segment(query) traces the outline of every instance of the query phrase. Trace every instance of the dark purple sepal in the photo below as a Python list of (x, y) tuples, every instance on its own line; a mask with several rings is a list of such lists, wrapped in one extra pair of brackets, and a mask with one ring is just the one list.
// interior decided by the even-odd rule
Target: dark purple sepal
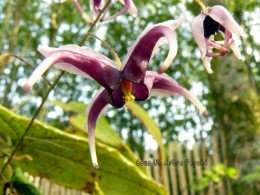
[(170, 28), (169, 28), (165, 26), (160, 26), (160, 25), (153, 28), (139, 40), (129, 57), (124, 67), (123, 74), (123, 78), (127, 80), (131, 81), (135, 83), (143, 83), (144, 81), (145, 73), (149, 62), (152, 56), (153, 50), (157, 42), (160, 38), (165, 36), (167, 34), (171, 34), (173, 33)]

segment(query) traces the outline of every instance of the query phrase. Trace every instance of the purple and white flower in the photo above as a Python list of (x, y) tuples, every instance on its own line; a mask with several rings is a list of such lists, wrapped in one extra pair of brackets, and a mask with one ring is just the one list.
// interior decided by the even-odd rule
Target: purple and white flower
[[(42, 62), (35, 70), (29, 78), (24, 87), (24, 92), (28, 93), (37, 80), (53, 65), (59, 68), (67, 71), (71, 73), (93, 78), (101, 85), (101, 87), (89, 105), (86, 112), (87, 116), (87, 121), (85, 126), (88, 130), (89, 143), (91, 156), (94, 168), (98, 169), (98, 165), (95, 148), (95, 133), (96, 121), (106, 106), (110, 104), (116, 108), (120, 108), (124, 106), (125, 102), (134, 100), (141, 101), (145, 100), (151, 95), (169, 96), (179, 94), (190, 100), (206, 117), (207, 113), (205, 108), (195, 96), (179, 85), (173, 79), (163, 72), (169, 67), (176, 55), (177, 51), (177, 42), (176, 37), (173, 31), (183, 22), (183, 16), (175, 20), (170, 20), (147, 28), (139, 36), (136, 41), (130, 49), (124, 60), (122, 66), (119, 59), (116, 63), (105, 56), (87, 47), (81, 47), (74, 45), (63, 46), (59, 48), (55, 48), (39, 46), (39, 51), (46, 57)], [(169, 44), (169, 53), (163, 64), (157, 72), (146, 70), (149, 62), (155, 52), (159, 51), (158, 47), (165, 43), (166, 39)]]
[[(109, 4), (109, 5), (104, 12), (101, 17), (100, 22), (111, 20), (119, 16), (124, 14), (128, 11), (133, 17), (137, 17), (137, 10), (132, 0), (119, 0), (124, 6), (124, 8), (119, 12), (112, 16), (106, 17), (105, 16), (108, 11), (111, 4), (111, 0)], [(90, 0), (89, 2), (92, 14), (93, 19), (94, 21), (99, 14), (104, 6), (106, 1), (104, 0)], [(92, 24), (92, 20), (90, 18), (84, 11), (77, 0), (71, 0), (72, 2), (81, 14), (84, 19), (90, 24)], [(68, 0), (63, 0), (60, 2), (64, 2)]]
[[(191, 25), (192, 33), (195, 40), (199, 47), (201, 53), (201, 57), (204, 65), (208, 73), (213, 73), (210, 62), (213, 57), (223, 56), (230, 52), (227, 48), (229, 45), (237, 58), (241, 60), (241, 55), (239, 50), (233, 38), (233, 33), (238, 35), (243, 36), (243, 30), (234, 19), (228, 10), (222, 6), (217, 5), (212, 7), (208, 7), (202, 10), (201, 14), (195, 17)], [(224, 38), (224, 42), (218, 42), (214, 41), (214, 34), (218, 32), (220, 31)], [(220, 51), (220, 53), (212, 53), (212, 47)]]

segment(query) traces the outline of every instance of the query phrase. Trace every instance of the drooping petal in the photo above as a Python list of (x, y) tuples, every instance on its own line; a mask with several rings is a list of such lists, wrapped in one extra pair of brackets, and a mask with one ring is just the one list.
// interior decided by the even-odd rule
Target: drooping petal
[(134, 0), (119, 0), (121, 3), (125, 5), (129, 2), (130, 6), (129, 5), (128, 11), (133, 17), (137, 17), (137, 12), (138, 12), (136, 7), (133, 1)]
[[(170, 91), (159, 89), (153, 88), (153, 84), (150, 90), (150, 96), (168, 97), (174, 95), (176, 95), (176, 93)], [(169, 80), (169, 82), (176, 83), (177, 85), (177, 83), (174, 79), (170, 77), (165, 73), (161, 74), (162, 78), (163, 76), (164, 78)], [(154, 79), (158, 77), (157, 73), (150, 71), (152, 72), (147, 72), (146, 77), (146, 78), (149, 77), (154, 77), (153, 82), (154, 80)]]
[(239, 49), (238, 46), (237, 46), (234, 38), (232, 38), (232, 43), (231, 41), (230, 47), (234, 53), (236, 57), (240, 60), (241, 58), (241, 54)]
[[(83, 55), (89, 55), (94, 57), (99, 61), (103, 63), (113, 67), (117, 69), (118, 69), (118, 65), (110, 59), (108, 58), (104, 55), (91, 49), (91, 48), (83, 46), (84, 47), (81, 47), (77, 45), (65, 45), (58, 48), (51, 47), (39, 45), (37, 49), (40, 53), (46, 57), (53, 52), (57, 51), (66, 50), (71, 51), (82, 54)], [(57, 66), (58, 66), (58, 64), (54, 65)], [(75, 74), (74, 72), (73, 74)]]
[(176, 20), (170, 20), (166, 22), (155, 25), (147, 28), (140, 34), (135, 42), (129, 51), (123, 63), (123, 77), (127, 80), (132, 81), (136, 83), (142, 83), (144, 80), (145, 72), (150, 59), (153, 53), (153, 50), (159, 48), (155, 48), (156, 44), (162, 37), (166, 37), (168, 41), (169, 45), (169, 53), (162, 66), (160, 67), (159, 72), (164, 72), (169, 66), (175, 57), (177, 52), (177, 42), (175, 34), (174, 35), (173, 30), (179, 26), (183, 20), (183, 17), (181, 17)]
[(151, 60), (153, 58), (155, 54), (156, 54), (160, 51), (160, 47), (163, 45), (168, 43), (168, 41), (166, 37), (163, 37), (159, 39), (154, 47), (151, 57)]
[[(213, 70), (211, 68), (211, 63), (212, 57), (208, 57), (206, 56), (207, 52), (211, 52), (212, 50), (206, 43), (206, 41), (204, 35), (204, 30), (203, 23), (206, 17), (206, 15), (202, 14), (200, 14), (194, 18), (191, 25), (191, 28), (193, 36), (200, 50), (201, 54), (201, 58), (203, 62), (203, 64), (209, 74), (213, 74)], [(210, 36), (209, 39), (212, 40), (214, 36)]]
[(81, 14), (83, 18), (87, 21), (87, 23), (91, 24), (92, 22), (88, 16), (84, 11), (78, 2), (78, 0), (71, 0), (72, 2)]
[(208, 57), (206, 56), (201, 60), (203, 60), (203, 64), (209, 74), (212, 74), (213, 72), (212, 68), (211, 67), (211, 63), (212, 57)]
[[(35, 70), (29, 78), (27, 82), (24, 87), (24, 92), (28, 93), (30, 89), (37, 81), (52, 65), (57, 64), (57, 67), (72, 73), (82, 75), (88, 75), (95, 80), (102, 86), (109, 90), (114, 90), (119, 82), (121, 75), (120, 71), (116, 68), (114, 68), (114, 62), (110, 60), (101, 54), (95, 52), (89, 48), (83, 48), (72, 46), (67, 46), (57, 49), (50, 49), (53, 50), (49, 52), (47, 51), (42, 52), (48, 55), (42, 62)], [(38, 49), (42, 51), (42, 47)]]
[(106, 21), (111, 20), (121, 15), (122, 15), (128, 11), (130, 7), (130, 0), (124, 0), (123, 3), (125, 5), (123, 9), (124, 10), (122, 10), (116, 14), (112, 16), (106, 18), (102, 18), (101, 22), (102, 21)]
[(161, 91), (164, 96), (168, 93), (170, 95), (178, 94), (183, 96), (190, 101), (201, 111), (204, 116), (207, 116), (207, 112), (206, 109), (197, 98), (184, 88), (179, 85), (170, 77), (166, 74), (157, 74), (154, 72), (147, 72), (146, 77), (154, 77), (154, 83), (153, 81), (152, 91), (156, 89), (156, 93), (158, 93)]
[(200, 14), (194, 18), (191, 25), (191, 28), (193, 36), (200, 50), (201, 54), (201, 58), (203, 59), (205, 57), (207, 50), (204, 34), (203, 22), (204, 22), (206, 15), (202, 14)]
[(98, 118), (104, 109), (108, 104), (107, 100), (110, 98), (106, 89), (105, 88), (101, 88), (96, 94), (93, 99), (91, 103), (88, 106), (86, 113), (87, 117), (87, 121), (85, 125), (85, 130), (87, 127), (88, 131), (88, 136), (90, 152), (93, 165), (94, 168), (97, 169), (99, 168), (97, 160), (95, 145), (95, 133), (96, 123)]
[(228, 30), (229, 32), (237, 34), (241, 36), (243, 36), (243, 30), (237, 22), (235, 21), (233, 17), (228, 10), (224, 7), (220, 5), (216, 5), (211, 8), (207, 8), (203, 13), (209, 16), (214, 20), (221, 24), (224, 28)]
[(98, 15), (103, 7), (104, 5), (104, 1), (100, 0), (89, 0), (89, 2), (93, 18), (95, 20)]
[[(212, 57), (205, 56), (202, 58), (203, 64), (209, 74), (212, 74), (213, 72), (213, 71), (211, 67), (211, 63)], [(212, 53), (212, 47), (211, 47), (207, 45), (206, 47), (206, 51)], [(214, 40), (214, 37), (212, 36), (211, 35), (209, 39), (211, 40)]]

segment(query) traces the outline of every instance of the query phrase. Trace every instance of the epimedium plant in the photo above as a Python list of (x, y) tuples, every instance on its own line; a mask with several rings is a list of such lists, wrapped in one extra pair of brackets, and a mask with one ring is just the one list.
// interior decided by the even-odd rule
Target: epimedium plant
[[(123, 107), (125, 102), (134, 100), (141, 101), (147, 99), (152, 93), (161, 96), (166, 96), (176, 94), (182, 95), (188, 99), (197, 106), (200, 111), (206, 116), (207, 112), (204, 106), (192, 95), (186, 90), (180, 86), (166, 74), (159, 74), (166, 70), (176, 55), (177, 45), (176, 38), (172, 31), (181, 24), (182, 18), (181, 16), (179, 19), (165, 22), (148, 28), (139, 36), (127, 55), (121, 67), (121, 61), (117, 58), (119, 69), (114, 62), (88, 48), (79, 47), (71, 45), (61, 47), (57, 49), (53, 48), (47, 48), (39, 47), (39, 51), (45, 55), (46, 59), (37, 67), (28, 80), (24, 87), (24, 92), (28, 93), (31, 87), (46, 70), (54, 64), (58, 67), (72, 73), (91, 77), (99, 83), (102, 87), (97, 93), (92, 102), (88, 107), (87, 113), (88, 119), (86, 125), (90, 143), (90, 148), (93, 165), (98, 170), (98, 165), (96, 157), (95, 146), (95, 124), (98, 117), (104, 108), (109, 104), (117, 108)], [(156, 72), (150, 71), (146, 71), (150, 59), (158, 49), (157, 47), (165, 42), (160, 42), (161, 37), (166, 37), (170, 45), (169, 53), (162, 66)]]
[[(47, 58), (38, 66), (27, 82), (24, 87), (24, 92), (28, 93), (30, 89), (44, 72), (53, 65), (66, 71), (85, 76), (90, 76), (102, 86), (89, 106), (87, 112), (88, 119), (86, 125), (88, 132), (91, 155), (94, 168), (98, 169), (97, 159), (95, 149), (95, 124), (102, 110), (109, 104), (117, 108), (123, 107), (126, 101), (141, 101), (146, 99), (152, 94), (163, 96), (178, 94), (182, 95), (196, 105), (205, 117), (207, 114), (206, 108), (191, 94), (185, 89), (180, 86), (171, 78), (164, 73), (174, 59), (177, 52), (177, 41), (173, 31), (181, 24), (182, 18), (178, 18), (180, 19), (167, 21), (147, 28), (140, 35), (127, 54), (122, 64), (117, 56), (116, 59), (117, 63), (115, 63), (101, 54), (96, 52), (89, 48), (83, 47), (79, 47), (75, 45), (63, 46), (59, 48), (43, 47), (39, 47), (39, 51)], [(203, 23), (204, 35), (206, 41), (207, 49), (215, 48), (222, 51), (221, 55), (228, 53), (227, 46), (233, 45), (234, 41), (231, 34), (233, 31), (228, 28), (234, 24), (232, 19), (227, 13), (227, 20), (232, 22), (227, 24), (221, 20), (215, 19), (215, 15), (211, 16), (209, 9), (213, 11), (217, 8), (212, 7), (203, 12), (203, 16), (204, 20), (198, 20), (199, 23)], [(105, 21), (116, 17), (124, 13), (129, 9), (134, 9), (132, 1), (124, 1), (125, 7), (123, 10), (114, 16), (106, 18), (105, 17), (111, 2), (107, 2), (103, 9), (100, 8), (100, 1), (90, 1), (94, 11), (95, 22), (86, 19), (86, 15), (80, 6), (77, 1), (72, 1), (88, 23), (92, 25), (83, 40), (85, 40), (98, 21)], [(156, 72), (150, 71), (146, 71), (149, 61), (153, 56), (167, 40), (169, 43), (169, 54), (161, 67)], [(40, 106), (17, 145), (6, 164), (10, 163), (13, 156), (33, 123), (35, 118), (49, 94), (64, 73), (63, 71), (55, 82), (50, 87)], [(219, 30), (225, 33), (225, 39), (224, 44), (218, 44), (207, 39), (211, 36)], [(211, 26), (205, 28), (205, 23), (214, 22)], [(216, 57), (217, 55), (206, 53), (207, 57)], [(197, 36), (202, 35), (196, 32), (194, 37), (197, 42)], [(199, 32), (203, 31), (200, 24)], [(200, 49), (202, 41), (198, 42)], [(223, 10), (222, 6), (216, 7)], [(192, 27), (193, 30), (199, 27)], [(224, 10), (226, 15), (228, 10)], [(240, 29), (238, 34), (242, 34)], [(206, 67), (209, 73), (208, 65)]]

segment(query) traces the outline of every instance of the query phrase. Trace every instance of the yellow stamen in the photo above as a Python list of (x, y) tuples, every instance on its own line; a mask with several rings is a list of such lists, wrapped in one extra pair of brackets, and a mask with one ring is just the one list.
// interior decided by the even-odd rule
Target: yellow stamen
[(199, 0), (195, 0), (199, 5), (202, 9), (203, 10), (206, 8), (204, 4)]
[(135, 97), (136, 96), (132, 95), (131, 91), (132, 93), (132, 82), (122, 79), (120, 83), (121, 87), (122, 90), (125, 96), (123, 97), (125, 101), (125, 102), (129, 101), (133, 102), (135, 98)]

